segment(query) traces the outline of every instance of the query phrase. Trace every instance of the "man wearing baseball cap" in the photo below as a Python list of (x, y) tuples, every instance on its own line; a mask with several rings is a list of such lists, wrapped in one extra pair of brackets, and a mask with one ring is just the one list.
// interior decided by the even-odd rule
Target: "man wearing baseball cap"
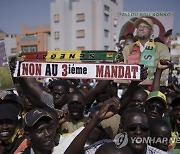
[[(170, 60), (170, 54), (167, 46), (166, 45), (159, 42), (154, 42), (154, 41), (151, 37), (151, 36), (153, 33), (154, 29), (154, 25), (152, 19), (149, 17), (140, 17), (135, 21), (134, 25), (137, 30), (136, 33), (137, 33), (136, 36), (138, 40), (138, 41), (125, 47), (123, 51), (124, 61), (127, 64), (141, 64), (145, 65), (148, 69), (148, 79), (143, 83), (146, 84), (150, 85), (152, 84), (152, 80), (154, 76), (154, 71), (155, 73), (158, 64), (161, 59), (165, 59)], [(161, 84), (164, 84), (167, 79), (168, 74), (168, 70), (164, 70), (161, 79)]]
[(145, 110), (147, 114), (150, 118), (161, 118), (163, 115), (167, 105), (166, 102), (166, 96), (162, 93), (159, 91), (152, 91), (149, 95), (145, 103)]
[(28, 151), (32, 154), (35, 153), (39, 154), (40, 153), (52, 153), (55, 146), (57, 145), (55, 140), (56, 140), (57, 131), (58, 125), (58, 118), (56, 111), (52, 109), (51, 110), (47, 108), (42, 109), (40, 108), (35, 108), (31, 110), (25, 115), (25, 117), (24, 122), (25, 120), (25, 130), (28, 134), (31, 142), (31, 147), (25, 150)]

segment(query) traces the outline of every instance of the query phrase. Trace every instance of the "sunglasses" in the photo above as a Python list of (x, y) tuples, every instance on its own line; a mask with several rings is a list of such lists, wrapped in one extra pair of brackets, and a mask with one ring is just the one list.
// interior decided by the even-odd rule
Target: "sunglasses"
[(139, 127), (141, 131), (145, 132), (149, 130), (149, 127), (147, 125), (141, 124), (131, 124), (127, 126), (128, 131), (134, 131)]

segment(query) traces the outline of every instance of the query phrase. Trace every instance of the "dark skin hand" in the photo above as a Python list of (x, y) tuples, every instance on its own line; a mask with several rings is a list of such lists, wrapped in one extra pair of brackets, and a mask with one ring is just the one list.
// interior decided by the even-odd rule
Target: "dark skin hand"
[(158, 64), (155, 74), (152, 85), (152, 87), (151, 91), (159, 91), (160, 89), (160, 80), (163, 70), (164, 70), (170, 67), (171, 65), (170, 60), (168, 60), (162, 59)]
[(173, 92), (180, 93), (180, 89), (175, 85), (174, 84), (170, 84), (169, 86), (169, 90)]
[(64, 111), (56, 109), (57, 115), (58, 113), (59, 125), (60, 125), (66, 121), (67, 121), (68, 113), (68, 111)]
[(65, 152), (64, 154), (78, 154), (83, 153), (83, 149), (87, 139), (91, 131), (103, 120), (111, 117), (117, 113), (121, 106), (116, 98), (113, 97), (104, 102), (99, 104), (100, 110), (96, 111), (94, 114), (92, 119), (91, 120), (81, 132), (73, 141)]

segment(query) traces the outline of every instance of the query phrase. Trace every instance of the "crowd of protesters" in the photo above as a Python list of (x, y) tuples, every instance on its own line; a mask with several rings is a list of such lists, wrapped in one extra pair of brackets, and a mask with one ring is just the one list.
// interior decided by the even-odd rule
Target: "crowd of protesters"
[[(125, 154), (159, 154), (172, 153), (176, 154), (180, 153), (180, 92), (176, 84), (172, 83), (168, 85), (164, 83), (168, 81), (168, 71), (171, 66), (170, 55), (168, 47), (164, 44), (150, 39), (150, 37), (153, 32), (153, 24), (150, 18), (141, 18), (136, 21), (135, 25), (137, 29), (137, 37), (130, 34), (123, 38), (125, 41), (122, 46), (121, 41), (118, 45), (119, 56), (118, 63), (133, 64), (142, 64), (149, 53), (152, 61), (147, 66), (141, 68), (141, 81), (130, 81), (124, 82), (112, 80), (85, 80), (76, 79), (76, 80), (53, 78), (38, 79), (32, 78), (13, 78), (16, 89), (0, 92), (0, 154), (59, 154), (94, 154)], [(11, 72), (15, 67), (10, 63)]]

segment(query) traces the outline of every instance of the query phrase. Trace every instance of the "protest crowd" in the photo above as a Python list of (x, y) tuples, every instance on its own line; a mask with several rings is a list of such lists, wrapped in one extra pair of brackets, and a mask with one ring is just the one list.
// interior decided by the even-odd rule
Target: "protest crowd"
[[(180, 153), (180, 93), (178, 82), (168, 82), (168, 77), (172, 66), (169, 49), (165, 41), (151, 38), (153, 31), (153, 24), (150, 18), (140, 18), (134, 23), (137, 30), (136, 36), (129, 34), (123, 37), (117, 45), (118, 59), (117, 63), (124, 64), (141, 64), (141, 80), (106, 80), (84, 79), (39, 78), (13, 77), (13, 81), (15, 86), (13, 90), (0, 91), (0, 154), (70, 154), (159, 154), (172, 153), (176, 154)], [(16, 65), (16, 58), (14, 58), (8, 64), (13, 75)]]

